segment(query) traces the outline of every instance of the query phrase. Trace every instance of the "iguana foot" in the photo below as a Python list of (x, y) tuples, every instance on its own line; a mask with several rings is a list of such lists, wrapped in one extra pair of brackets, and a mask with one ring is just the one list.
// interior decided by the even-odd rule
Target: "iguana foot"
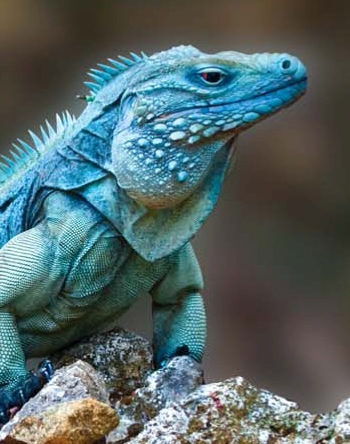
[(40, 364), (36, 373), (28, 372), (25, 378), (15, 382), (0, 386), (0, 427), (6, 423), (14, 415), (11, 412), (15, 411), (21, 407), (43, 387), (51, 378), (54, 372), (53, 366), (49, 360), (45, 360)]
[[(155, 365), (156, 369), (160, 369), (166, 367), (169, 363), (174, 357), (183, 356), (190, 356), (190, 351), (188, 346), (187, 345), (184, 345), (177, 347), (174, 353), (167, 357), (164, 357), (159, 363), (155, 362)], [(195, 360), (193, 357), (191, 358)]]

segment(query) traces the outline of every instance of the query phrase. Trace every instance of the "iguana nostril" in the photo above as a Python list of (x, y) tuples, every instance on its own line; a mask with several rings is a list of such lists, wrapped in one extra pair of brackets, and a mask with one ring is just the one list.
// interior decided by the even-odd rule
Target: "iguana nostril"
[(291, 65), (291, 61), (287, 59), (285, 60), (283, 60), (281, 65), (283, 69), (289, 69)]
[(292, 75), (296, 74), (300, 67), (300, 69), (302, 69), (302, 65), (296, 57), (290, 56), (286, 54), (281, 56), (278, 61), (278, 68), (282, 75)]
[(307, 75), (306, 69), (302, 62), (296, 57), (292, 55), (286, 53), (284, 54), (279, 54), (276, 60), (276, 68), (279, 74), (286, 77), (287, 80), (292, 76), (294, 80), (298, 81), (299, 80), (306, 79)]

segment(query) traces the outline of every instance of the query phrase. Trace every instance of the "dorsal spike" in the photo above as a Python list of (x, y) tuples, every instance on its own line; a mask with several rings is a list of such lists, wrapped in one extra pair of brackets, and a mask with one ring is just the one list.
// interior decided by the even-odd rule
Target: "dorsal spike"
[(13, 160), (8, 157), (4, 155), (1, 155), (1, 159), (3, 159), (3, 162), (4, 160), (6, 166), (7, 166), (13, 170), (16, 166), (16, 164)]
[(65, 110), (64, 113), (66, 117), (67, 125), (68, 125), (72, 124), (75, 120), (75, 116), (72, 114), (67, 110)]
[(48, 134), (50, 138), (55, 136), (56, 134), (55, 130), (54, 129), (51, 124), (50, 124), (48, 120), (45, 120), (46, 125), (48, 130)]
[(72, 115), (70, 114), (68, 110), (67, 109), (64, 113), (66, 121), (66, 124), (67, 126), (73, 123), (74, 120)]
[(142, 57), (137, 54), (133, 52), (130, 53), (130, 54), (133, 60), (137, 63), (141, 61), (142, 61)]
[(11, 150), (9, 151), (16, 164), (21, 164), (21, 160), (22, 160), (21, 156), (16, 152), (13, 150)]
[(31, 156), (38, 153), (37, 152), (32, 146), (31, 146), (27, 143), (21, 139), (18, 138), (17, 140), (21, 145), (26, 153)]
[(98, 63), (98, 66), (102, 68), (104, 72), (105, 72), (109, 74), (113, 77), (117, 75), (119, 72), (119, 70), (111, 66), (106, 65), (104, 64)]
[(68, 110), (66, 111), (69, 116), (70, 122), (71, 124), (75, 122), (76, 120), (76, 118), (74, 114), (71, 114)]
[(132, 66), (135, 62), (132, 60), (126, 57), (122, 56), (119, 55), (118, 57), (124, 64), (128, 66)]
[(124, 64), (116, 60), (109, 58), (108, 59), (108, 60), (114, 67), (118, 69), (119, 72), (122, 72), (127, 69), (127, 66)]
[(36, 150), (41, 151), (44, 147), (43, 141), (32, 131), (30, 130), (28, 130), (28, 132), (30, 135), (34, 143)]
[(71, 123), (72, 119), (71, 121), (71, 116), (68, 111), (67, 111), (63, 112), (63, 113), (65, 117), (66, 124), (67, 126)]
[(1, 171), (6, 177), (7, 178), (11, 177), (12, 173), (12, 169), (8, 166), (5, 164), (1, 162), (0, 163), (0, 169)]
[(91, 72), (88, 72), (88, 76), (90, 76), (98, 85), (103, 86), (105, 84), (105, 80), (97, 75)]
[[(134, 65), (148, 60), (148, 56), (143, 52), (139, 55), (132, 52), (129, 58), (122, 56), (118, 56), (120, 60), (117, 60), (110, 58), (107, 59), (110, 65), (99, 63), (98, 65), (101, 69), (92, 68), (88, 73), (88, 76), (92, 78), (93, 82), (88, 81), (83, 83), (90, 89), (92, 99), (88, 101), (92, 101), (94, 97), (108, 82)], [(81, 96), (85, 98), (88, 96)]]
[(13, 143), (12, 144), (12, 145), (18, 154), (17, 154), (19, 158), (24, 159), (28, 156), (27, 155), (25, 151), (20, 147), (17, 144)]
[(10, 150), (11, 155), (12, 155), (14, 160), (16, 164), (16, 169), (25, 165), (29, 157), (24, 151), (24, 150), (19, 147), (18, 145), (14, 144), (11, 145), (16, 149), (14, 150)]
[(42, 125), (40, 125), (40, 129), (43, 142), (46, 143), (49, 141), (49, 137), (46, 131)]
[(63, 132), (65, 126), (60, 115), (57, 112), (56, 114), (56, 133), (58, 134), (62, 132)]
[(92, 82), (85, 81), (84, 84), (89, 88), (92, 93), (96, 93), (100, 88), (100, 86)]
[(18, 177), (19, 172), (27, 168), (28, 164), (34, 164), (37, 158), (40, 157), (45, 150), (49, 149), (66, 134), (66, 131), (70, 129), (71, 124), (75, 121), (75, 117), (70, 114), (69, 111), (65, 111), (60, 115), (56, 113), (56, 131), (46, 119), (46, 128), (40, 125), (41, 139), (37, 134), (30, 130), (28, 132), (33, 142), (33, 146), (21, 139), (17, 139), (18, 143), (12, 143), (13, 150), (10, 150), (11, 157), (0, 155), (0, 184), (4, 183), (9, 184), (12, 180), (12, 178)]
[(94, 74), (105, 81), (105, 82), (110, 80), (112, 77), (111, 75), (103, 71), (96, 69), (93, 68), (89, 71)]
[(95, 68), (91, 68), (89, 72), (91, 72), (97, 75), (101, 75), (102, 73), (102, 71)]

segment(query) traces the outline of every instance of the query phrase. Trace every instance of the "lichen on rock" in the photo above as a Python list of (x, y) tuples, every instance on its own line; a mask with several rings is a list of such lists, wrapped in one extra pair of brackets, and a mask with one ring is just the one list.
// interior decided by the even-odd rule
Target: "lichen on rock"
[(95, 335), (72, 346), (67, 348), (62, 352), (54, 354), (51, 359), (56, 369), (72, 363), (78, 360), (83, 360), (93, 366), (102, 377), (105, 383), (110, 396), (117, 399), (122, 396), (126, 396), (130, 394), (135, 390), (143, 385), (144, 381), (151, 372), (153, 359), (152, 348), (150, 344), (147, 340), (136, 334), (120, 328), (116, 328), (105, 333)]
[(91, 444), (102, 438), (111, 430), (117, 426), (118, 422), (117, 416), (115, 412), (112, 408), (105, 404), (90, 398), (86, 398), (78, 401), (71, 401), (64, 403), (58, 404), (44, 411), (40, 414), (26, 417), (17, 423), (12, 432), (11, 436), (4, 442), (19, 442), (29, 444)]
[(315, 415), (301, 410), (296, 403), (288, 401), (265, 390), (261, 390), (253, 386), (241, 377), (237, 377), (223, 382), (204, 385), (199, 387), (186, 398), (176, 405), (164, 409), (152, 420), (147, 423), (144, 429), (137, 437), (129, 442), (133, 444), (168, 444), (175, 443), (226, 444), (230, 443), (237, 444), (334, 444), (350, 443), (349, 424), (350, 406), (345, 402), (335, 412), (322, 415)]
[(200, 366), (188, 356), (173, 358), (164, 368), (151, 373), (152, 357), (150, 344), (136, 335), (121, 329), (93, 337), (55, 356), (56, 365), (63, 365), (55, 374), (52, 380), (33, 398), (28, 402), (0, 432), (0, 441), (9, 444), (124, 444), (337, 444), (350, 444), (350, 399), (345, 400), (332, 412), (324, 414), (314, 414), (301, 410), (295, 402), (289, 401), (268, 391), (255, 387), (242, 377), (232, 378), (222, 382), (203, 384), (203, 376)]

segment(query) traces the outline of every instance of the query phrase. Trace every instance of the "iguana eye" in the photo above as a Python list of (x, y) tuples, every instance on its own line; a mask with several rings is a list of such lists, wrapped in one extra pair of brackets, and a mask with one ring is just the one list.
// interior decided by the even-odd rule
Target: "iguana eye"
[(200, 78), (208, 85), (212, 85), (214, 86), (218, 85), (225, 79), (226, 75), (224, 72), (218, 69), (214, 68), (208, 68), (201, 70), (199, 73)]

